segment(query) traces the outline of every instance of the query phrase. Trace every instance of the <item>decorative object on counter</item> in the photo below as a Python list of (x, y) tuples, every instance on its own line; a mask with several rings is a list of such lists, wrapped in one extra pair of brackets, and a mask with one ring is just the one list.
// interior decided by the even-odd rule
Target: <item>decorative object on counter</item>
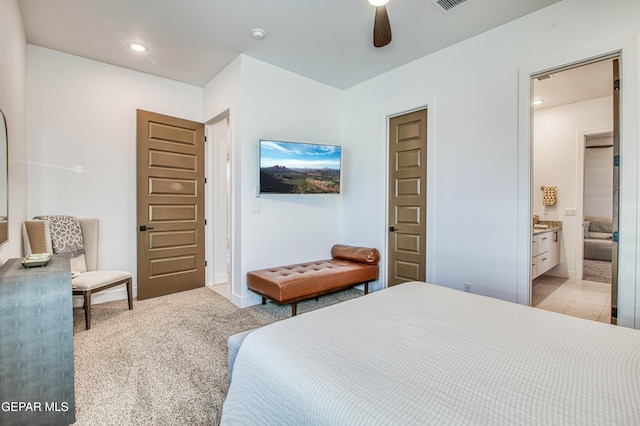
[(46, 266), (49, 261), (51, 257), (51, 253), (40, 253), (36, 254), (29, 254), (23, 259), (21, 263), (23, 267), (27, 268), (34, 267), (42, 267)]
[(556, 193), (557, 187), (555, 186), (542, 186), (541, 189), (543, 192), (543, 205), (548, 206), (552, 206), (556, 204)]
[(537, 215), (533, 215), (533, 224), (534, 226), (538, 224), (539, 220), (539, 216)]
[(533, 229), (534, 234), (543, 232), (547, 231), (560, 230), (562, 229), (562, 221), (548, 220), (539, 220), (534, 224)]

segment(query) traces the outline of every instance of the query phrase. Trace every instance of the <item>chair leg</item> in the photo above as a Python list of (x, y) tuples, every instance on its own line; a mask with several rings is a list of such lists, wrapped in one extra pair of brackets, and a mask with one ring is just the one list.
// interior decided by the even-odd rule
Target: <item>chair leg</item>
[(84, 297), (84, 306), (85, 316), (86, 330), (89, 330), (91, 325), (91, 291), (86, 291), (83, 293)]
[(129, 310), (132, 310), (133, 308), (133, 302), (132, 285), (131, 278), (129, 278), (126, 285), (127, 289), (128, 302)]

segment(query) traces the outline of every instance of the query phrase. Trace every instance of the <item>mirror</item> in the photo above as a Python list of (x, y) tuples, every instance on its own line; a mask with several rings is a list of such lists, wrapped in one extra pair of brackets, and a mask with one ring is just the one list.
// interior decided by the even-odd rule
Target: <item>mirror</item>
[(0, 114), (1, 118), (0, 123), (0, 245), (8, 241), (8, 136), (5, 115), (0, 109)]

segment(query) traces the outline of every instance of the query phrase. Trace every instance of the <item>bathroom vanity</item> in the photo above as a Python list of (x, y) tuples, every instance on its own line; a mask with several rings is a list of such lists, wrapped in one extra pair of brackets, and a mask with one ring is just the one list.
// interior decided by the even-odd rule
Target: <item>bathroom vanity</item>
[(538, 229), (534, 228), (532, 238), (532, 280), (548, 271), (559, 264), (560, 260), (560, 249), (559, 251), (560, 239), (561, 225), (553, 224), (549, 224), (547, 228), (543, 229)]

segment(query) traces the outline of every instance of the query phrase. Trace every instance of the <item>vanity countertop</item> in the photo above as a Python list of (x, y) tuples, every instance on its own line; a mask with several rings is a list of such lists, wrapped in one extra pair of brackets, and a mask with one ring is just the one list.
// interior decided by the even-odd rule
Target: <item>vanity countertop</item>
[(560, 221), (539, 221), (538, 224), (541, 225), (545, 225), (548, 227), (546, 228), (536, 228), (534, 224), (533, 232), (533, 235), (537, 235), (548, 232), (560, 230), (562, 229), (562, 222)]

